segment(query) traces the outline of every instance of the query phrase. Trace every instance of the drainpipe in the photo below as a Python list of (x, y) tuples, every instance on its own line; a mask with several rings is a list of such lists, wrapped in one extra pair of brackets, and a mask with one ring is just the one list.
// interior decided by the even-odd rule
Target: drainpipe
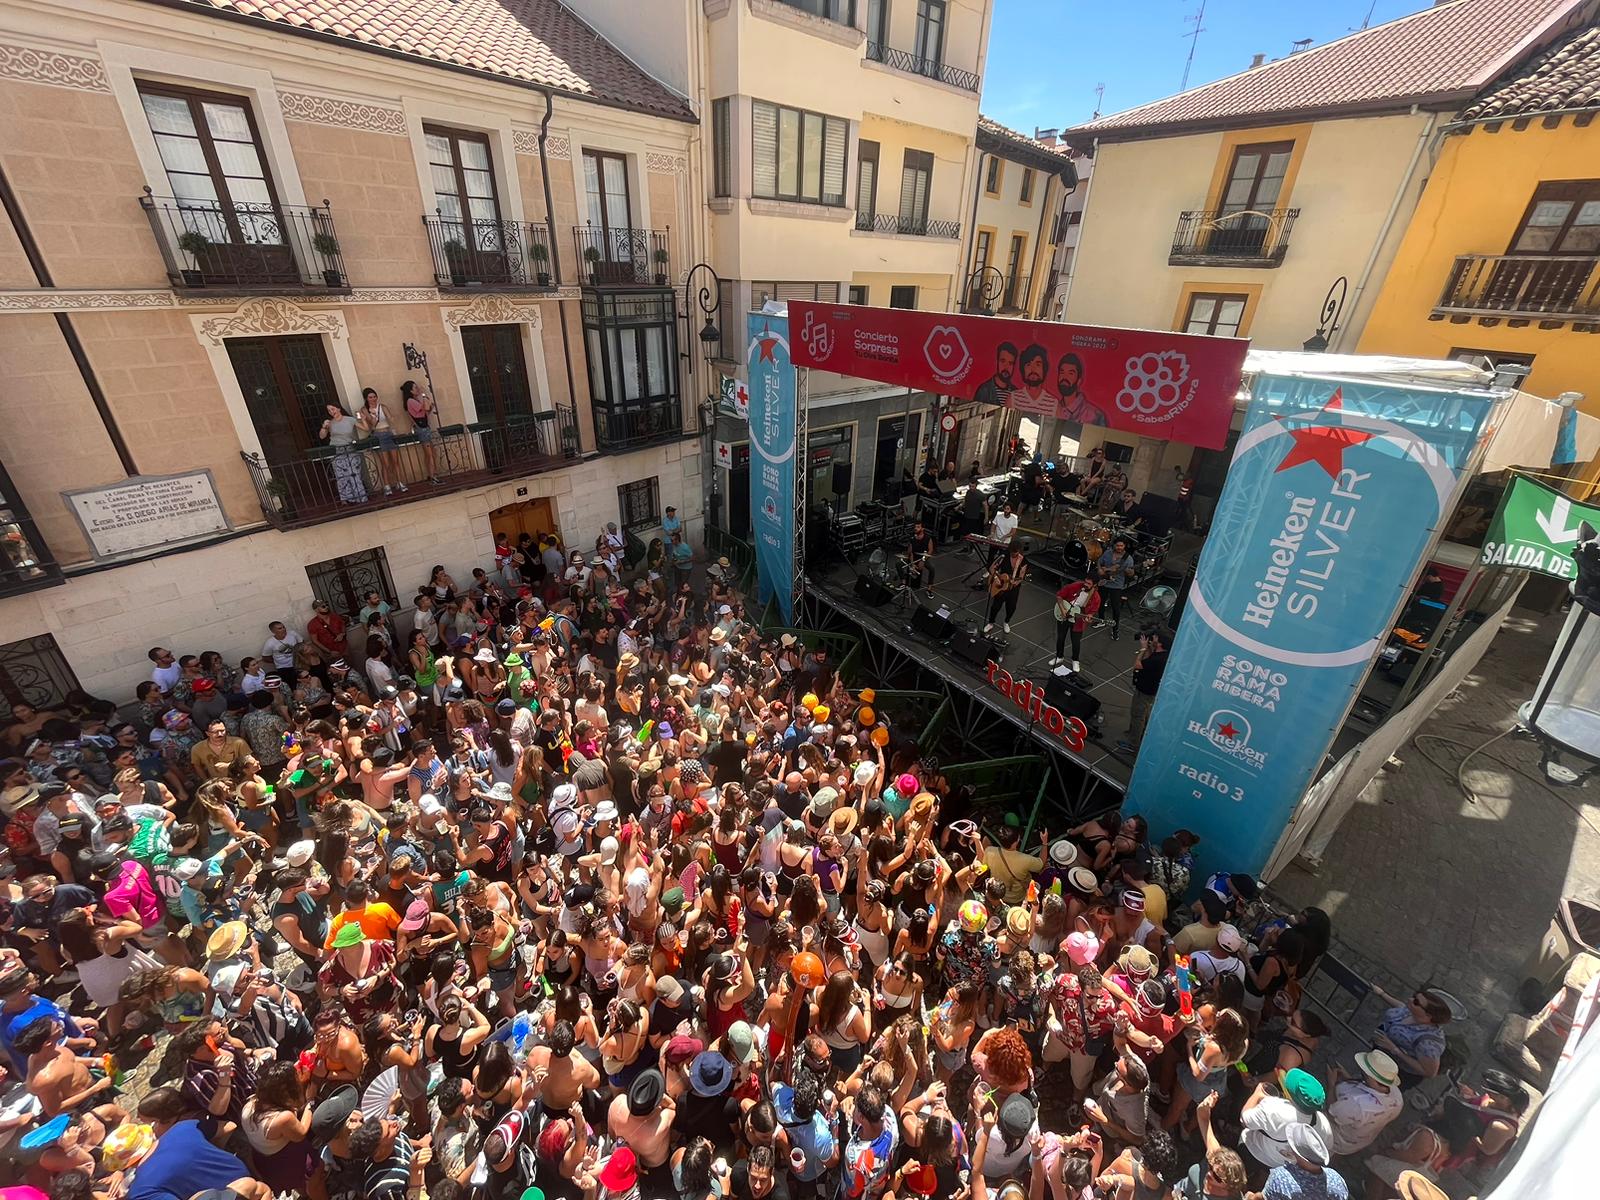
[[(125, 474), (131, 477), (139, 475), (135, 462), (85, 350), (67, 314), (57, 311), (53, 316)], [(40, 288), (54, 288), (54, 282), (16, 196), (4, 171), (0, 168), (0, 199)]]
[[(546, 150), (548, 127), (553, 115), (553, 95), (549, 90), (541, 89), (545, 99), (545, 112), (540, 124), (537, 142), (546, 212), (545, 221), (552, 265), (558, 287), (563, 283), (559, 246), (554, 224), (553, 207), (553, 194), (549, 177)], [(570, 339), (564, 300), (556, 299), (563, 350), (564, 367), (569, 390), (569, 399), (573, 409), (574, 436), (579, 454), (582, 453), (581, 424), (578, 411), (578, 402), (572, 365)]]
[[(1030, 270), (1030, 293), (1032, 293), (1039, 274), (1040, 253), (1043, 245), (1042, 238), (1043, 226), (1049, 213), (1049, 198), (1053, 183), (1058, 176), (1052, 175), (1044, 175), (1043, 195), (1039, 197), (1040, 215), (1033, 246), (1034, 257)], [(1036, 319), (1037, 315), (1033, 308), (1030, 294), (1024, 306), (1025, 314), (1031, 319)]]
[(1350, 305), (1351, 320), (1346, 322), (1344, 328), (1335, 334), (1330, 351), (1340, 351), (1344, 334), (1355, 324), (1364, 292), (1376, 267), (1377, 261), (1396, 221), (1402, 202), (1412, 183), (1425, 148), (1433, 134), (1438, 114), (1430, 113), (1427, 121), (1418, 138), (1406, 171), (1394, 195), (1384, 221), (1372, 245), (1371, 250), (1351, 296)]
[[(1092, 171), (1085, 187), (1084, 204), (1081, 212), (1077, 244), (1073, 246), (1070, 262), (1063, 285), (1061, 309), (1064, 320), (1066, 316), (1072, 288), (1078, 266), (1092, 196), (1093, 182), (1096, 174)], [(1097, 161), (1099, 144), (1097, 138), (1091, 150), (1090, 161)]]
[(957, 286), (964, 289), (973, 272), (977, 270), (975, 261), (977, 230), (976, 220), (984, 185), (986, 152), (977, 149), (977, 170), (975, 178), (971, 220), (969, 226), (970, 233), (969, 254), (965, 256), (967, 260), (963, 266), (964, 275)]

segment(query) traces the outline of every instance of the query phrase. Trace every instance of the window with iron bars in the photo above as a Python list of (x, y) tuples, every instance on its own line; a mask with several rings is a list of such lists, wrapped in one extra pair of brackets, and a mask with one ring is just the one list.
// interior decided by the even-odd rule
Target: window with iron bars
[(315, 600), (324, 601), (337, 613), (351, 618), (364, 606), (368, 592), (376, 591), (384, 601), (396, 608), (401, 607), (390, 573), (385, 551), (381, 546), (307, 565), (306, 570)]
[(620, 517), (624, 528), (630, 530), (642, 529), (659, 525), (661, 520), (659, 486), (659, 478), (655, 476), (618, 486), (618, 496)]

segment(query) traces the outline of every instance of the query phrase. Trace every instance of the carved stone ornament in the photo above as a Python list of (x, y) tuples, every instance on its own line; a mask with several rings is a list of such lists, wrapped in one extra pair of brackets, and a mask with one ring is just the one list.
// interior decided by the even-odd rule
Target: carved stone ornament
[(0, 77), (79, 90), (109, 92), (110, 88), (102, 62), (97, 59), (62, 52), (12, 44), (0, 44)]
[(345, 326), (342, 316), (335, 312), (318, 312), (308, 311), (289, 301), (278, 297), (266, 297), (245, 301), (233, 315), (219, 316), (201, 321), (200, 332), (216, 346), (228, 337), (309, 333), (326, 334), (335, 338), (343, 337)]
[(537, 305), (518, 305), (503, 294), (487, 294), (476, 297), (469, 305), (444, 311), (445, 324), (450, 330), (459, 331), (462, 326), (469, 325), (526, 323), (536, 330), (542, 328), (542, 315)]
[(402, 136), (407, 135), (404, 114), (399, 110), (345, 100), (292, 92), (281, 92), (279, 96), (281, 109), (286, 119)]

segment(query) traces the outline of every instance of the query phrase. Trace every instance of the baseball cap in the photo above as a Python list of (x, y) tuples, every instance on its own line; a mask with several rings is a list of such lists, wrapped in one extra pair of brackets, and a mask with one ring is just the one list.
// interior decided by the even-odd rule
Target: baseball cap
[(1219, 948), (1231, 952), (1240, 951), (1244, 946), (1244, 938), (1238, 929), (1230, 924), (1223, 924), (1218, 927), (1216, 939)]
[(757, 1033), (749, 1023), (741, 1020), (733, 1023), (726, 1034), (728, 1048), (740, 1063), (749, 1063), (757, 1054), (759, 1048)]
[(293, 842), (285, 853), (286, 862), (291, 866), (298, 867), (303, 867), (311, 860), (316, 848), (315, 841), (308, 839)]
[(402, 931), (409, 932), (414, 932), (420, 929), (426, 924), (430, 914), (431, 908), (427, 900), (417, 899), (412, 901), (406, 910), (405, 915), (398, 928)]
[(664, 999), (672, 1006), (676, 1006), (683, 996), (684, 990), (682, 983), (674, 976), (666, 975), (656, 981), (656, 993), (658, 997)]
[(338, 1089), (318, 1104), (313, 1114), (311, 1126), (311, 1139), (315, 1144), (325, 1145), (338, 1135), (359, 1104), (359, 1094), (353, 1086), (347, 1085)]
[(998, 1119), (998, 1124), (1003, 1133), (1013, 1140), (1025, 1137), (1033, 1125), (1035, 1116), (1033, 1104), (1021, 1093), (1014, 1093), (1006, 1099), (1001, 1108)]

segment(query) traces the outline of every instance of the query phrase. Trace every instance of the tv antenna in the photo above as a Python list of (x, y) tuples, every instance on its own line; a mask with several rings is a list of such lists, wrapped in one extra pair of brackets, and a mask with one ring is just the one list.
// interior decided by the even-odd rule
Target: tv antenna
[(1102, 114), (1103, 96), (1105, 89), (1105, 85), (1102, 81), (1095, 86), (1096, 103), (1093, 115), (1091, 119), (1099, 119)]
[(1192, 24), (1192, 29), (1185, 35), (1191, 41), (1180, 86), (1180, 91), (1186, 90), (1195, 54), (1197, 44), (1200, 34), (1204, 32), (1203, 22), (1207, 0), (1199, 0), (1198, 10), (1191, 16), (1184, 18), (1186, 24)]
[(1360, 27), (1359, 31), (1363, 31), (1369, 28), (1376, 9), (1378, 0), (1372, 0), (1367, 13)]

